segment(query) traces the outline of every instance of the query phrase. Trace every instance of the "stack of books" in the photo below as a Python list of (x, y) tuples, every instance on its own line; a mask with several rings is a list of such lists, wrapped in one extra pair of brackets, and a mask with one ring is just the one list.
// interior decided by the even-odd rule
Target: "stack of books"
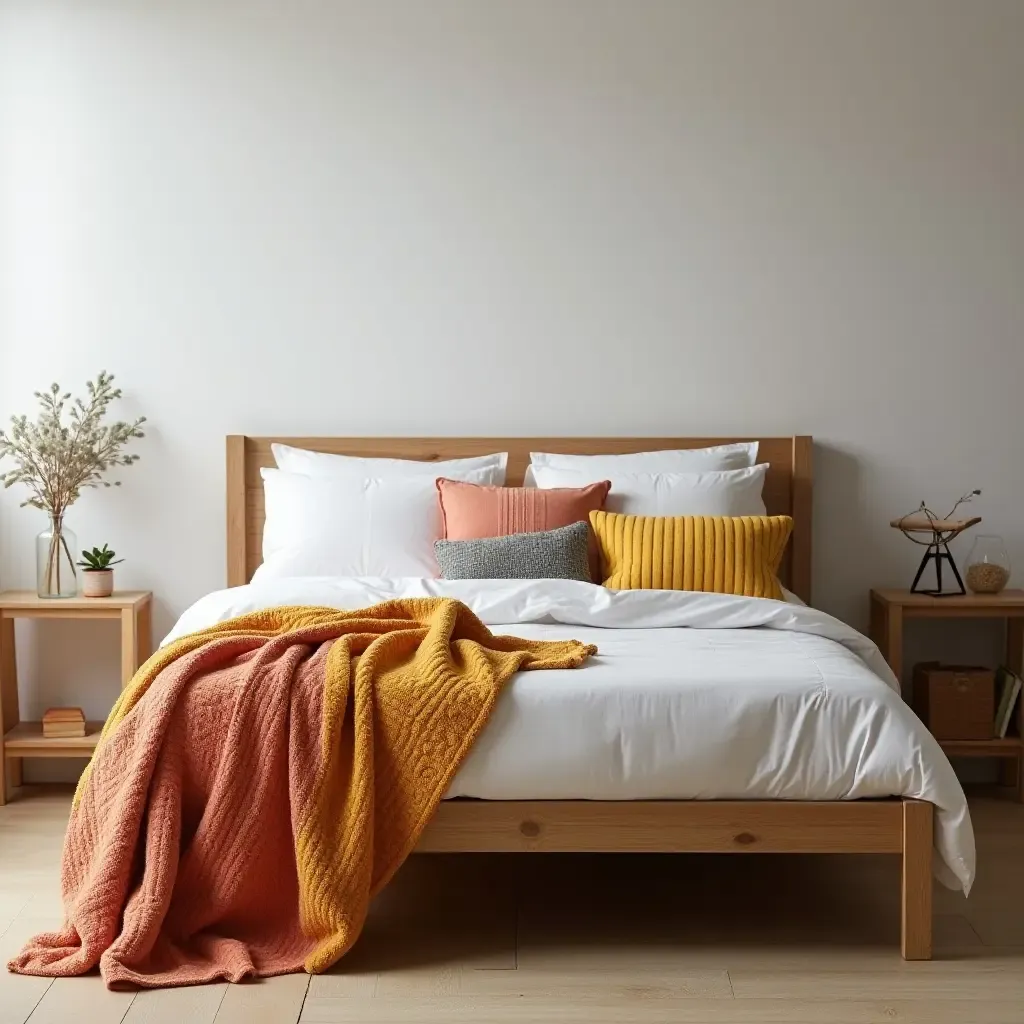
[(47, 710), (44, 714), (42, 720), (43, 738), (80, 738), (85, 736), (85, 717), (82, 709), (75, 707), (60, 707)]
[(1022, 691), (1022, 678), (1005, 667), (999, 667), (996, 676), (996, 713), (994, 725), (994, 733), (997, 738), (1006, 738), (1010, 724), (1013, 719), (1014, 711)]

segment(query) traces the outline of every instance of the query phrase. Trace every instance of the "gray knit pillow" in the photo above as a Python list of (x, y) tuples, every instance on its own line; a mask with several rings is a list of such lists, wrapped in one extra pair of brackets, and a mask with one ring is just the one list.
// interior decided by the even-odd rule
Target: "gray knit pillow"
[(591, 582), (588, 555), (589, 524), (583, 521), (551, 530), (472, 540), (440, 540), (435, 543), (435, 553), (444, 579), (572, 579)]

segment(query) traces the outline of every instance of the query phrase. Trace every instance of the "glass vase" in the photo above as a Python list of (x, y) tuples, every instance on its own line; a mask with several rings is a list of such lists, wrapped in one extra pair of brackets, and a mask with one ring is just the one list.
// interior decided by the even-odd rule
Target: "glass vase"
[(37, 594), (41, 598), (67, 598), (77, 596), (77, 575), (72, 553), (77, 547), (77, 537), (64, 525), (62, 516), (51, 516), (49, 527), (36, 537)]
[(1004, 589), (1010, 578), (1010, 560), (1004, 543), (1001, 536), (982, 534), (977, 535), (966, 562), (965, 582), (970, 591), (981, 594), (997, 594)]

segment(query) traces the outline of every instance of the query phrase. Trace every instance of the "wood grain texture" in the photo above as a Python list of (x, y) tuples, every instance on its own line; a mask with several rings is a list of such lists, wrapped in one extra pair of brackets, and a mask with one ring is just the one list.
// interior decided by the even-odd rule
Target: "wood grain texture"
[(932, 888), (933, 806), (923, 801), (905, 800), (903, 804), (903, 848), (901, 886), (901, 950), (905, 960), (929, 960), (932, 955)]
[[(1020, 674), (1024, 669), (1024, 590), (1005, 590), (996, 595), (970, 594), (938, 598), (897, 588), (877, 588), (870, 592), (871, 636), (897, 677), (902, 676), (905, 623), (909, 619), (1004, 619), (1006, 623), (1006, 664)], [(1024, 747), (1019, 740), (1024, 734), (1024, 699), (1017, 704), (1017, 735), (1003, 739), (943, 740), (939, 743), (947, 754), (962, 757), (984, 757), (1001, 759), (1000, 776), (1004, 784), (1013, 788), (1019, 801), (1024, 803)]]
[[(247, 501), (249, 494), (246, 477), (248, 452), (250, 439), (239, 435), (228, 435), (226, 442), (226, 516), (227, 552), (227, 586), (239, 586), (248, 582), (254, 570), (249, 568), (250, 559), (248, 552), (250, 544), (247, 538)], [(261, 546), (257, 547), (261, 559)], [(272, 456), (269, 464), (273, 464)]]
[(34, 612), (42, 616), (61, 617), (67, 612), (75, 612), (74, 618), (90, 618), (89, 613), (101, 614), (105, 617), (111, 613), (119, 613), (122, 608), (137, 606), (150, 600), (150, 591), (117, 591), (109, 597), (103, 598), (72, 597), (66, 598), (40, 598), (34, 591), (22, 590), (8, 590), (0, 592), (0, 610), (8, 613), (17, 612), (16, 618), (31, 617)]
[[(478, 997), (473, 999), (405, 999), (372, 1004), (359, 1014), (358, 1024), (505, 1024), (520, 1024), (525, 1020), (537, 1024), (747, 1024), (929, 1024), (1019, 1024), (1018, 1006), (1013, 1000), (991, 1001), (981, 1004), (966, 1000), (916, 999), (842, 1001), (830, 999), (778, 999), (692, 1000), (652, 999), (623, 981), (623, 990), (601, 1001), (599, 994), (607, 991), (606, 979), (595, 979), (591, 989), (593, 997), (583, 1002), (553, 1001), (537, 998)], [(351, 1007), (311, 999), (301, 1021), (320, 1024), (352, 1024)]]
[[(57, 607), (27, 607), (19, 610), (4, 612), (5, 616), (28, 619), (69, 620), (96, 619), (119, 620), (121, 613), (120, 608), (97, 606), (89, 610), (80, 609), (64, 604), (63, 599)], [(61, 599), (53, 599), (54, 603)], [(88, 599), (98, 601), (103, 599)]]
[[(22, 1024), (28, 1019), (52, 984), (52, 979), (19, 976), (8, 973), (5, 967), (7, 961), (18, 952), (25, 942), (38, 930), (31, 920), (19, 917), (7, 924), (0, 933), (0, 1024)], [(9, 884), (15, 880), (9, 870), (0, 872), (0, 878)], [(3, 854), (3, 843), (0, 843), (0, 858)]]
[[(1024, 807), (1009, 800), (970, 799), (983, 868), (970, 898), (937, 887), (933, 960), (907, 964), (898, 954), (900, 857), (778, 855), (746, 859), (713, 855), (595, 855), (530, 857), (441, 855), (411, 858), (374, 903), (364, 936), (333, 971), (313, 979), (298, 975), (242, 986), (204, 986), (179, 994), (107, 993), (99, 976), (54, 981), (0, 973), (0, 1024), (60, 1021), (105, 1022), (117, 1019), (113, 999), (132, 1000), (127, 1021), (294, 1024), (298, 1021), (442, 1024), (536, 1021), (548, 1024), (893, 1024), (1020, 1024), (1024, 1019)], [(0, 957), (13, 954), (31, 934), (53, 926), (61, 917), (58, 882), (60, 849), (71, 793), (35, 789), (0, 810)], [(481, 955), (500, 933), (503, 970), (480, 969)]]
[(137, 644), (137, 660), (139, 665), (145, 662), (153, 652), (154, 646), (152, 630), (152, 609), (153, 605), (152, 598), (144, 602), (137, 610), (136, 640)]
[(414, 459), (432, 461), (478, 456), (503, 450), (509, 453), (506, 483), (510, 486), (521, 486), (531, 451), (547, 451), (571, 454), (620, 454), (653, 450), (692, 448), (754, 440), (759, 442), (759, 462), (769, 463), (763, 494), (768, 515), (791, 515), (795, 526), (780, 572), (782, 582), (804, 600), (810, 600), (811, 569), (812, 439), (807, 436), (772, 438), (296, 438), (231, 435), (226, 442), (228, 586), (246, 584), (262, 560), (263, 492), (260, 468), (274, 466), (271, 444), (276, 442), (322, 452), (363, 457)]
[(226, 983), (185, 987), (143, 990), (138, 992), (123, 1020), (127, 1024), (213, 1024), (228, 988)]
[(293, 974), (257, 980), (238, 985), (229, 985), (215, 1017), (215, 1024), (276, 1024), (298, 1021), (305, 999), (311, 976), (304, 974)]
[(92, 978), (85, 977), (55, 979), (35, 1008), (29, 1019), (30, 1024), (111, 1024), (121, 1024), (136, 996), (134, 991), (111, 991), (102, 986), (97, 988)]
[(46, 738), (40, 722), (21, 722), (19, 717), (16, 672), (14, 619), (27, 618), (90, 620), (107, 618), (117, 620), (120, 626), (120, 682), (123, 689), (151, 647), (151, 617), (152, 595), (147, 591), (120, 591), (107, 598), (82, 598), (42, 599), (33, 591), (2, 591), (0, 595), (0, 746), (0, 806), (5, 803), (9, 792), (21, 784), (22, 757), (90, 758), (97, 742), (103, 723), (87, 722), (85, 737)]
[(138, 623), (136, 612), (134, 608), (125, 608), (121, 614), (120, 643), (120, 660), (121, 686), (122, 690), (127, 686), (138, 667), (139, 662)]
[(924, 618), (945, 618), (949, 617), (964, 618), (976, 617), (989, 618), (1008, 618), (1024, 616), (1024, 590), (1007, 589), (997, 594), (978, 594), (952, 595), (941, 597), (911, 593), (908, 589), (894, 588), (875, 588), (872, 592), (873, 597), (887, 607), (896, 606), (902, 609), (907, 617)]
[(21, 784), (21, 763), (19, 759), (7, 756), (3, 747), (3, 740), (6, 733), (19, 725), (20, 718), (16, 660), (14, 621), (0, 612), (0, 807), (6, 803), (8, 790)]
[(899, 800), (828, 802), (756, 801), (495, 801), (455, 800), (443, 802), (422, 836), (416, 852), (558, 852), (899, 853), (903, 848), (903, 817)]
[(18, 757), (90, 757), (98, 741), (104, 723), (96, 721), (86, 721), (85, 726), (85, 735), (80, 737), (62, 737), (48, 738), (43, 735), (41, 722), (24, 722), (8, 731), (4, 739), (4, 747), (9, 756), (14, 755)]
[[(1024, 984), (1020, 978), (1001, 976), (990, 979), (979, 977), (968, 980), (954, 976), (920, 975), (908, 972), (896, 977), (886, 973), (859, 972), (854, 975), (841, 971), (824, 971), (800, 980), (781, 972), (739, 972), (730, 973), (737, 999), (756, 998), (779, 998), (782, 992), (789, 998), (813, 998), (812, 992), (825, 993), (832, 999), (849, 999), (854, 992), (862, 993), (865, 987), (874, 984), (882, 985), (897, 998), (905, 1000), (919, 999), (936, 1000), (953, 997), (965, 1000), (979, 999), (984, 992), (987, 997), (1002, 1001), (1024, 1000)], [(969, 1014), (963, 1021), (974, 1020)]]
[[(813, 499), (813, 439), (809, 436), (796, 436), (792, 439), (791, 502), (791, 514), (795, 525), (798, 521), (804, 534), (808, 539), (812, 533)], [(789, 579), (789, 588), (806, 602), (811, 604), (812, 582), (812, 551), (809, 540), (791, 544)]]
[(950, 756), (993, 757), (1003, 759), (1020, 758), (1022, 743), (1019, 736), (1011, 736), (1003, 738), (994, 738), (982, 740), (940, 740), (938, 745)]

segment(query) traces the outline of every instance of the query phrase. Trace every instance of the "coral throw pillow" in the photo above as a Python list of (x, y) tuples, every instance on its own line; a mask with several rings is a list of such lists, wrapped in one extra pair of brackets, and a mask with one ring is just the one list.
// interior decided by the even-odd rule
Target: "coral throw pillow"
[[(552, 488), (548, 489), (479, 485), (441, 478), (436, 481), (443, 524), (443, 538), (450, 540), (469, 540), (551, 530), (589, 519), (590, 512), (602, 510), (611, 485), (607, 480), (576, 488)], [(593, 579), (599, 578), (596, 540), (591, 536), (591, 562)]]

